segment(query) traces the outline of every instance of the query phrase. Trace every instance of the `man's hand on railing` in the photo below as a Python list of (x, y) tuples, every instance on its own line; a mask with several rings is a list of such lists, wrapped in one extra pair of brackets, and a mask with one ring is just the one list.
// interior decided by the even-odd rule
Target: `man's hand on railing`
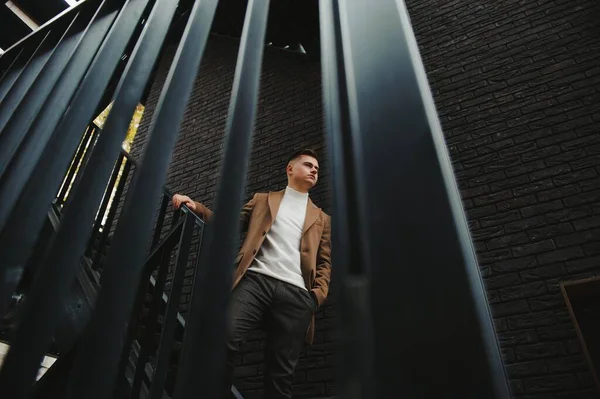
[(172, 198), (172, 202), (175, 209), (180, 209), (181, 205), (185, 205), (192, 211), (196, 211), (196, 203), (188, 196), (179, 194), (175, 194)]

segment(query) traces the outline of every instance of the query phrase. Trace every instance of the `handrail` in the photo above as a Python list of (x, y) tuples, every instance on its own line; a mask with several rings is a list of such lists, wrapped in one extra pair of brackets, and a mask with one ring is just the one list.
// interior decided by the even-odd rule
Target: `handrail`
[[(180, 209), (184, 210), (184, 212), (189, 212), (194, 217), (197, 224), (202, 226), (206, 224), (206, 222), (185, 204), (182, 204)], [(164, 190), (164, 195), (170, 198), (172, 198), (174, 194), (173, 193), (167, 186), (165, 186), (163, 192)]]
[[(123, 194), (124, 194), (129, 173), (136, 170), (140, 163), (129, 153), (125, 149), (121, 149), (108, 183), (103, 200), (97, 214), (86, 255), (92, 259), (92, 267), (96, 270), (100, 268), (102, 257), (102, 250), (107, 244), (112, 226)], [(84, 168), (89, 154), (93, 151), (94, 141), (101, 133), (102, 129), (91, 122), (75, 155), (54, 204), (58, 211), (68, 200), (71, 188), (77, 185), (80, 172), (79, 167)], [(164, 220), (167, 214), (168, 205), (174, 194), (167, 186), (163, 186), (163, 197), (153, 238), (151, 248), (155, 248), (162, 232)], [(192, 215), (197, 226), (201, 227), (206, 223), (184, 203), (179, 210), (183, 212), (188, 212)], [(179, 217), (179, 212), (175, 212), (172, 226)]]
[[(169, 210), (169, 204), (174, 194), (170, 188), (164, 185), (159, 212), (149, 253), (144, 264), (132, 320), (128, 324), (124, 348), (119, 367), (119, 375), (132, 375), (131, 383), (132, 397), (140, 393), (145, 382), (153, 399), (161, 397), (170, 368), (169, 366), (176, 330), (186, 328), (185, 319), (178, 312), (179, 298), (182, 292), (192, 240), (195, 230), (200, 233), (200, 240), (206, 222), (185, 204), (176, 210)], [(125, 150), (121, 149), (96, 216), (92, 233), (86, 252), (88, 265), (102, 276), (103, 256), (111, 243), (110, 233), (128, 186), (128, 184), (140, 163)], [(91, 123), (75, 155), (53, 205), (59, 224), (64, 205), (69, 201), (71, 188), (76, 189), (81, 170), (86, 167), (86, 160), (94, 149), (95, 139), (103, 130)], [(157, 351), (157, 363), (150, 378), (146, 371), (146, 366), (154, 349)], [(136, 341), (139, 345), (135, 367), (132, 371), (133, 375), (127, 372), (131, 364), (131, 351)], [(157, 348), (154, 335), (160, 315), (163, 319), (160, 339)], [(149, 293), (152, 297), (148, 311), (143, 320), (139, 319)], [(167, 276), (172, 274), (170, 293), (165, 291)], [(178, 255), (175, 266), (171, 268), (171, 256), (174, 252)], [(170, 225), (166, 230), (164, 225), (170, 216)], [(234, 396), (241, 397), (238, 391), (233, 387)], [(141, 335), (139, 329), (143, 326), (145, 330)]]

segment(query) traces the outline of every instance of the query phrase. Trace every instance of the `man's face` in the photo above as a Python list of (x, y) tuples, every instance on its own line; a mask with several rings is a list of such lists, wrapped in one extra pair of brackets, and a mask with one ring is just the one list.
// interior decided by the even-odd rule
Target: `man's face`
[(319, 165), (317, 160), (313, 157), (308, 155), (301, 155), (300, 157), (290, 163), (287, 168), (288, 178), (300, 186), (311, 188), (315, 186), (318, 180)]

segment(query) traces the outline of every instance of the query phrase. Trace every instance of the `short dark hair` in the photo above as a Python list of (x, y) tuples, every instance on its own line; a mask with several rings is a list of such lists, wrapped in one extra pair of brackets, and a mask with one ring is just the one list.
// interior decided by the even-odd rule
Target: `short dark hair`
[(286, 164), (287, 165), (294, 160), (299, 157), (303, 155), (307, 155), (312, 157), (318, 160), (318, 156), (316, 152), (314, 150), (306, 148), (307, 149), (303, 149), (295, 151), (289, 158)]

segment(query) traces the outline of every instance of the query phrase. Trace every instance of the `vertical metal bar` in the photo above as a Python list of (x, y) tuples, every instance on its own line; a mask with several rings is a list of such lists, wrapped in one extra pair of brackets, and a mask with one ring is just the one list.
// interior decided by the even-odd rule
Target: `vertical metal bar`
[(159, 242), (166, 213), (170, 198), (163, 192), (163, 195), (159, 212), (152, 240), (151, 249), (154, 249)]
[(171, 228), (178, 222), (181, 215), (181, 211), (179, 210), (175, 210), (173, 213), (171, 221)]
[(376, 396), (373, 372), (373, 341), (369, 294), (370, 266), (365, 256), (365, 245), (368, 241), (369, 234), (365, 229), (365, 216), (360, 205), (364, 201), (363, 194), (365, 189), (361, 185), (362, 160), (354, 147), (350, 128), (351, 120), (345, 74), (339, 11), (336, 0), (320, 0), (320, 21), (323, 98), (326, 120), (327, 141), (335, 207), (332, 219), (334, 233), (332, 247), (337, 249), (333, 254), (333, 262), (336, 270), (335, 277), (338, 284), (338, 327), (340, 331), (339, 375), (337, 379), (336, 392), (342, 398), (372, 398)]
[(239, 228), (239, 212), (241, 208), (251, 146), (254, 120), (258, 98), (264, 43), (269, 7), (269, 0), (250, 0), (247, 7), (233, 84), (226, 138), (226, 143), (217, 196), (214, 218), (208, 226), (207, 234), (196, 273), (197, 285), (192, 301), (182, 353), (182, 359), (174, 395), (176, 399), (193, 398), (200, 392), (208, 398), (219, 397), (225, 367), (227, 306), (231, 289), (231, 269), (225, 266), (233, 263)]
[(24, 96), (27, 91), (49, 58), (59, 36), (58, 34), (62, 31), (61, 27), (57, 27), (52, 31), (48, 31), (41, 41), (39, 45), (27, 62), (23, 71), (1, 101), (0, 99), (0, 132), (5, 125), (6, 122)]
[[(335, 41), (343, 56), (342, 73), (336, 82), (327, 82), (325, 86), (344, 84), (348, 98), (341, 98), (347, 105), (349, 138), (344, 139), (346, 147), (333, 149), (333, 168), (344, 169), (354, 164), (356, 185), (336, 194), (347, 195), (348, 203), (355, 202), (360, 215), (369, 215), (364, 220), (364, 228), (368, 235), (360, 247), (370, 267), (370, 294), (374, 342), (373, 373), (377, 389), (376, 397), (416, 397), (509, 398), (509, 393), (486, 297), (444, 140), (405, 5), (402, 0), (380, 0), (375, 8), (370, 0), (333, 1), (339, 15), (339, 30)], [(340, 158), (340, 151), (353, 156)], [(333, 79), (327, 72), (323, 78)]]
[[(130, 360), (131, 348), (135, 338), (141, 320), (139, 316), (136, 312), (143, 306), (146, 295), (151, 284), (149, 280), (151, 276), (152, 272), (155, 268), (155, 264), (160, 261), (161, 248), (154, 248), (143, 266), (141, 276), (138, 287), (136, 290), (136, 296), (128, 324), (124, 340), (123, 349), (120, 355), (120, 358), (117, 375), (124, 375), (126, 369)], [(171, 236), (167, 235), (163, 244), (170, 240)]]
[[(145, 366), (150, 356), (151, 347), (153, 346), (154, 335), (165, 285), (167, 278), (168, 269), (174, 245), (166, 245), (162, 246), (158, 269), (158, 273), (152, 294), (152, 298), (146, 318), (145, 329), (143, 336), (140, 341), (140, 350), (136, 364), (135, 373), (130, 394), (131, 399), (139, 398), (140, 393), (143, 381), (146, 375)], [(181, 237), (182, 225), (178, 225), (176, 234)]]
[(135, 295), (134, 288), (138, 286), (142, 263), (151, 240), (153, 215), (158, 202), (181, 121), (199, 66), (216, 9), (217, 0), (203, 0), (195, 3), (155, 111), (150, 138), (143, 158), (148, 161), (141, 164), (129, 189), (129, 194), (117, 227), (106, 264), (103, 285), (76, 363), (87, 366), (74, 368), (68, 392), (69, 398), (105, 398), (111, 391), (122, 347), (122, 339)]
[(173, 346), (173, 343), (177, 321), (177, 313), (183, 286), (190, 247), (195, 223), (194, 217), (189, 211), (185, 214), (183, 227), (179, 242), (177, 258), (168, 301), (164, 317), (160, 341), (157, 353), (157, 360), (152, 379), (150, 391), (150, 399), (162, 399), (171, 351)]

